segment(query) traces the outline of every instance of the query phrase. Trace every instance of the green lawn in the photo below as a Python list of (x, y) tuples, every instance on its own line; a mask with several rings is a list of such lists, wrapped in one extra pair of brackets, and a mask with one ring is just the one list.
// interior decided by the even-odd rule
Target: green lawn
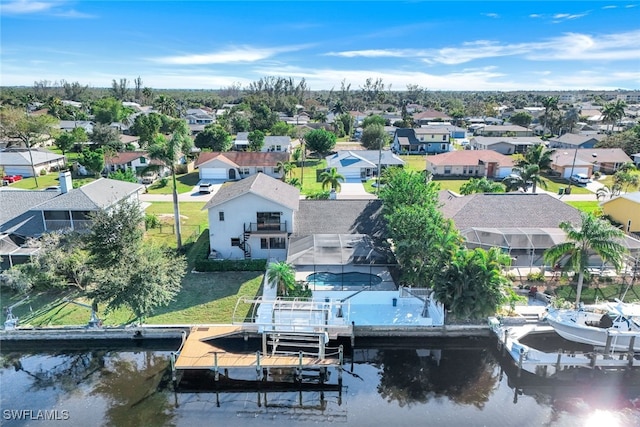
[[(542, 176), (542, 180), (547, 184), (546, 189), (543, 185), (542, 188), (547, 191), (552, 192), (557, 194), (560, 188), (567, 188), (569, 185), (569, 181), (563, 178), (555, 176)], [(571, 194), (595, 194), (584, 187), (583, 187), (572, 184), (571, 187)]]
[(297, 178), (302, 181), (303, 186), (301, 190), (302, 194), (310, 194), (322, 191), (322, 184), (316, 181), (316, 170), (326, 168), (326, 161), (323, 159), (307, 159), (304, 163), (304, 176), (302, 175), (303, 169), (302, 167), (297, 167), (292, 170), (290, 177), (293, 178)]
[[(162, 224), (159, 228), (148, 230), (146, 234), (147, 238), (166, 246), (175, 248), (177, 243), (174, 233), (174, 214), (172, 202), (152, 202), (145, 212), (151, 214), (158, 216)], [(184, 243), (194, 240), (208, 225), (208, 212), (202, 209), (207, 202), (179, 202), (182, 230), (182, 239)]]
[(568, 201), (567, 204), (576, 208), (584, 212), (598, 214), (601, 210), (600, 206), (598, 201)]
[[(177, 190), (179, 194), (190, 192), (199, 181), (199, 172), (195, 171), (190, 173), (181, 175), (176, 175), (177, 185)], [(155, 182), (155, 183), (148, 187), (148, 193), (153, 194), (172, 194), (173, 188), (173, 183), (171, 177), (167, 177), (165, 186), (161, 186), (161, 180)]]
[(400, 158), (406, 162), (405, 169), (420, 172), (424, 171), (426, 168), (426, 156), (422, 155), (399, 155)]
[[(10, 187), (31, 190), (43, 189), (50, 186), (55, 186), (59, 185), (59, 176), (57, 172), (52, 172), (45, 175), (37, 176), (38, 183), (37, 187), (35, 177), (25, 178), (10, 185)], [(97, 178), (91, 177), (84, 177), (80, 178), (74, 177), (72, 182), (75, 188), (85, 185), (95, 180)]]
[[(168, 307), (160, 307), (144, 322), (151, 324), (191, 324), (214, 323), (230, 323), (237, 299), (242, 296), (253, 297), (260, 294), (263, 274), (259, 272), (214, 272), (210, 273), (188, 273), (183, 280), (183, 287), (175, 300)], [(13, 314), (20, 319), (20, 325), (43, 326), (85, 325), (90, 317), (90, 309), (64, 301), (67, 299), (90, 305), (88, 300), (84, 299), (82, 291), (50, 291), (48, 292), (32, 292), (29, 301), (13, 310)], [(106, 314), (103, 309), (99, 307), (99, 316), (107, 326), (123, 325), (135, 321), (132, 312), (126, 309), (120, 309)], [(11, 294), (3, 289), (0, 293), (3, 307), (13, 304), (23, 298)], [(0, 321), (4, 322), (5, 314), (3, 309)]]

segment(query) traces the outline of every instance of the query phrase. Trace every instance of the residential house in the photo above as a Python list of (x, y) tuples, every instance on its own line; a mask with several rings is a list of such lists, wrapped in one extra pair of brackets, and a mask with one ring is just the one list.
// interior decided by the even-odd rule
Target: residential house
[(83, 128), (86, 132), (88, 134), (92, 133), (95, 123), (91, 121), (81, 120), (76, 121), (72, 120), (60, 120), (58, 124), (59, 129), (63, 131), (69, 132), (73, 131), (73, 129), (78, 127)]
[(169, 169), (165, 166), (163, 162), (157, 159), (151, 159), (146, 151), (129, 151), (125, 152), (118, 152), (113, 155), (105, 155), (105, 167), (104, 171), (107, 173), (114, 172), (118, 170), (124, 171), (129, 170), (133, 171), (137, 175), (141, 175), (145, 169), (149, 168), (149, 166), (155, 166), (155, 172), (160, 176), (165, 176), (169, 173)]
[(533, 145), (543, 144), (544, 142), (541, 138), (532, 136), (524, 137), (512, 137), (500, 136), (496, 137), (476, 136), (472, 138), (471, 137), (469, 145), (473, 150), (492, 150), (502, 154), (509, 155), (517, 153), (524, 153)]
[(264, 140), (264, 144), (261, 151), (264, 152), (293, 152), (293, 142), (289, 136), (265, 136)]
[(278, 163), (284, 163), (288, 161), (290, 157), (288, 153), (284, 152), (258, 152), (236, 151), (231, 151), (227, 152), (201, 152), (194, 165), (195, 168), (199, 169), (199, 176), (201, 180), (215, 180), (230, 181), (237, 180), (255, 175), (261, 173), (277, 179), (282, 177), (283, 172), (278, 170)]
[(601, 207), (604, 214), (622, 225), (622, 229), (628, 233), (640, 233), (640, 192), (635, 192), (631, 193), (625, 193), (601, 203)]
[(521, 126), (515, 125), (486, 125), (486, 126), (478, 128), (475, 133), (477, 135), (487, 137), (529, 137), (533, 136), (533, 132), (529, 129)]
[(564, 178), (569, 178), (572, 174), (582, 173), (591, 176), (595, 170), (607, 174), (611, 174), (616, 172), (620, 166), (633, 160), (621, 149), (617, 148), (611, 149), (608, 148), (604, 149), (591, 148), (589, 149), (567, 149), (569, 150), (556, 149), (555, 153), (551, 156), (552, 162), (551, 168)]
[(234, 150), (239, 151), (244, 151), (248, 150), (249, 146), (249, 142), (248, 138), (249, 132), (238, 132), (233, 142)]
[(421, 128), (422, 129), (447, 130), (451, 138), (456, 139), (462, 139), (466, 138), (467, 134), (466, 129), (444, 122), (440, 123), (434, 122), (427, 125), (422, 125)]
[(60, 172), (60, 191), (0, 190), (0, 256), (3, 260), (2, 268), (7, 268), (15, 264), (28, 261), (29, 257), (37, 252), (37, 247), (26, 246), (29, 237), (38, 237), (47, 232), (66, 230), (84, 231), (89, 226), (91, 213), (99, 210), (108, 209), (117, 203), (126, 200), (139, 201), (139, 195), (144, 189), (143, 185), (102, 178), (76, 189), (73, 188), (70, 172)]
[(485, 177), (491, 179), (500, 179), (505, 177), (513, 172), (514, 163), (510, 157), (491, 150), (458, 150), (426, 157), (426, 169), (435, 177), (460, 176), (467, 177)]
[(428, 109), (423, 111), (415, 113), (412, 116), (415, 124), (420, 126), (422, 125), (426, 125), (430, 122), (439, 121), (450, 121), (452, 118), (443, 112), (431, 109)]
[(430, 128), (401, 128), (396, 130), (391, 146), (392, 151), (401, 154), (436, 154), (451, 151), (452, 148), (448, 129)]
[(213, 115), (202, 109), (197, 108), (195, 109), (189, 109), (186, 111), (185, 118), (190, 129), (192, 134), (196, 134), (203, 131), (206, 126), (215, 122), (215, 119)]
[(366, 180), (377, 175), (378, 165), (379, 163), (382, 170), (390, 166), (404, 166), (405, 162), (392, 152), (387, 150), (358, 150), (354, 151), (348, 150), (342, 150), (332, 155), (325, 157), (327, 164), (327, 169), (336, 168), (338, 173), (344, 176), (346, 181), (357, 181)]
[(223, 185), (203, 208), (208, 211), (210, 246), (210, 257), (226, 259), (286, 259), (289, 234), (293, 232), (294, 213), (299, 209), (300, 193), (297, 188), (261, 173), (259, 173), (242, 180)]
[(559, 137), (550, 138), (548, 141), (549, 148), (562, 149), (581, 149), (594, 148), (596, 144), (605, 138), (605, 135), (583, 135), (570, 133), (566, 133)]
[(633, 159), (634, 164), (638, 167), (640, 167), (640, 153), (636, 153), (631, 156)]
[[(9, 148), (0, 151), (0, 166), (4, 171), (4, 175), (21, 175), (24, 177), (32, 177), (34, 174), (34, 168), (36, 174), (40, 175), (43, 171), (47, 172), (57, 170), (64, 168), (66, 161), (65, 156), (43, 149), (32, 149), (30, 154), (26, 148)], [(31, 160), (33, 158), (33, 165)]]

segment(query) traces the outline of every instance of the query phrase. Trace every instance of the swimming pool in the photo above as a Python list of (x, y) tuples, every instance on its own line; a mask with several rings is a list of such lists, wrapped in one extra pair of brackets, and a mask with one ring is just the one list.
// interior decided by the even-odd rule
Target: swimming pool
[(334, 273), (328, 272), (315, 272), (306, 277), (306, 281), (310, 284), (314, 285), (337, 286), (373, 286), (381, 283), (383, 279), (378, 276), (373, 274), (357, 272)]

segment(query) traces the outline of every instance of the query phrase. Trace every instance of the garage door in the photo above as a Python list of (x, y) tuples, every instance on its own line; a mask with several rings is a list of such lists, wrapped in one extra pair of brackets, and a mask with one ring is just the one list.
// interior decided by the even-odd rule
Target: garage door
[[(573, 168), (573, 174), (582, 174), (589, 175), (589, 168), (587, 167), (577, 167), (577, 166)], [(564, 178), (569, 179), (572, 174), (571, 172), (572, 168), (571, 167), (567, 167), (564, 171)]]
[(224, 168), (204, 168), (200, 170), (200, 179), (212, 179), (223, 180), (227, 179), (227, 170)]

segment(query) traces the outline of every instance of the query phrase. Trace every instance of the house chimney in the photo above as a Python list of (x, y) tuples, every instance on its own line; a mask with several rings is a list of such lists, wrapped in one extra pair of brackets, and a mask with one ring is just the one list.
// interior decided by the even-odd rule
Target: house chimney
[(59, 174), (59, 181), (62, 195), (68, 193), (73, 187), (72, 180), (70, 171), (61, 171)]

